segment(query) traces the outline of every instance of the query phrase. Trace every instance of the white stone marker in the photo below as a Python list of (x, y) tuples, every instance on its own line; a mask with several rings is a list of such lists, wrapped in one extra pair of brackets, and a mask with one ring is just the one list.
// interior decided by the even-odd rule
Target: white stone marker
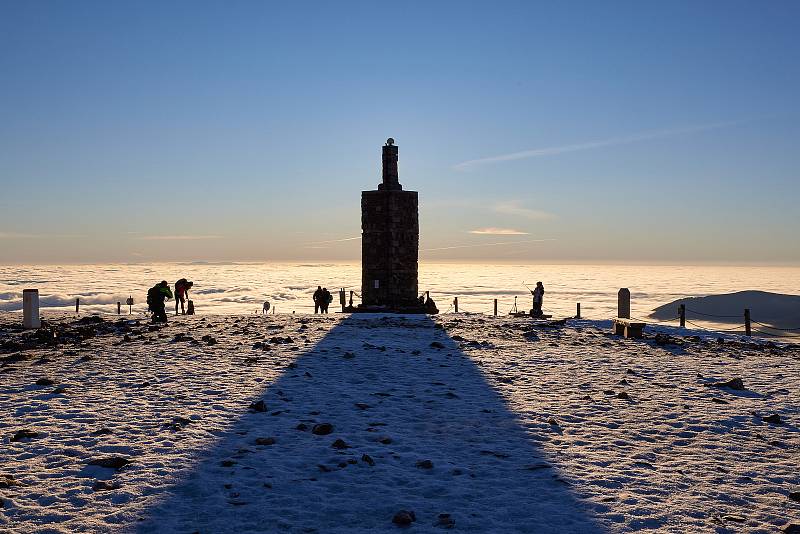
[(39, 312), (39, 298), (38, 289), (25, 289), (23, 292), (23, 327), (27, 329), (37, 329), (41, 327), (41, 322)]

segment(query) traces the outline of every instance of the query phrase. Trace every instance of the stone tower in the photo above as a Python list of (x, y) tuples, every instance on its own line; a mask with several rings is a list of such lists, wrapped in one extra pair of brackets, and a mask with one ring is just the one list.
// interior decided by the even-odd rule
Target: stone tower
[(390, 137), (382, 148), (382, 181), (377, 190), (362, 192), (362, 308), (384, 308), (391, 311), (410, 311), (418, 306), (418, 250), (419, 246), (418, 195), (416, 191), (404, 191), (398, 178), (398, 148)]

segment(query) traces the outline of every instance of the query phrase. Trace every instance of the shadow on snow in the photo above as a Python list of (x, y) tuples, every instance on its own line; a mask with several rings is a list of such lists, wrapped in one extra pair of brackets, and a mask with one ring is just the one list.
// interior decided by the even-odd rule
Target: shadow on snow
[[(398, 510), (412, 510), (417, 518), (410, 530), (438, 530), (433, 525), (446, 526), (439, 514), (450, 514), (457, 530), (508, 532), (600, 532), (604, 530), (578, 501), (500, 395), (486, 381), (481, 371), (435, 323), (426, 317), (379, 316), (353, 316), (343, 320), (262, 393), (268, 411), (243, 414), (211, 449), (202, 451), (196, 466), (153, 507), (145, 512), (145, 519), (134, 527), (139, 532), (247, 532), (268, 531), (319, 532), (397, 530), (391, 519)], [(316, 423), (331, 423), (333, 430), (329, 435), (314, 435), (311, 430)], [(257, 445), (256, 438), (275, 438), (273, 445)], [(331, 445), (340, 438), (349, 448), (336, 449)], [(435, 340), (445, 348), (431, 348)]]

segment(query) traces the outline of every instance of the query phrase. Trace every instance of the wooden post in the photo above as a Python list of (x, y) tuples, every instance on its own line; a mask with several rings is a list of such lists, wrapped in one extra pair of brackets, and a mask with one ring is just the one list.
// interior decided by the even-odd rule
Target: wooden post
[(628, 288), (621, 288), (618, 293), (618, 313), (617, 317), (620, 318), (630, 319), (630, 292)]
[(121, 315), (121, 303), (119, 300), (117, 303), (117, 314), (120, 315)]
[(498, 299), (495, 298), (494, 301), (494, 316), (497, 316), (498, 314)]
[(751, 324), (750, 309), (745, 309), (744, 311), (745, 327), (745, 335), (749, 337), (751, 336)]
[(76, 298), (75, 303), (75, 313), (78, 314), (79, 314), (80, 300), (79, 298)]
[(458, 297), (455, 297), (454, 300), (453, 304), (454, 302), (455, 313), (458, 313)]
[(342, 308), (342, 312), (344, 312), (346, 307), (346, 297), (345, 288), (341, 288), (339, 293), (340, 299), (340, 303)]
[(575, 319), (581, 319), (581, 305), (579, 301), (577, 304), (576, 315)]
[(680, 325), (681, 328), (685, 328), (685, 316), (686, 308), (685, 304), (680, 304), (678, 309), (679, 313)]
[(41, 321), (39, 313), (39, 296), (38, 289), (23, 289), (23, 328), (28, 329), (37, 329), (41, 327)]

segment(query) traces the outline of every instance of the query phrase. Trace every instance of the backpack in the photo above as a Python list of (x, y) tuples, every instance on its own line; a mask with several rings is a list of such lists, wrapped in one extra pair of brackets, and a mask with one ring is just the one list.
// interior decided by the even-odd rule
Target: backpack
[(154, 305), (158, 302), (158, 300), (160, 293), (160, 289), (158, 285), (156, 285), (148, 290), (147, 295), (147, 302), (149, 310), (153, 310)]

